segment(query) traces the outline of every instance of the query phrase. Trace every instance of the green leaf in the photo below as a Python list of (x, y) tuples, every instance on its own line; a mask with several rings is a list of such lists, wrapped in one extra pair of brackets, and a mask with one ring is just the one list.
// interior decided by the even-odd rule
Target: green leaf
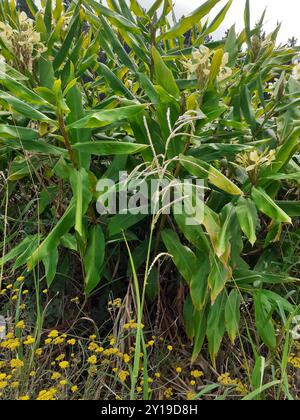
[(262, 340), (271, 351), (275, 351), (277, 343), (275, 331), (272, 319), (272, 315), (274, 310), (272, 306), (266, 297), (260, 292), (256, 292), (254, 296), (255, 313), (256, 327), (259, 335)]
[(204, 342), (206, 334), (207, 326), (207, 309), (200, 311), (194, 311), (193, 317), (194, 327), (194, 344), (192, 356), (192, 362), (193, 364), (196, 360), (202, 349)]
[(87, 3), (91, 5), (95, 11), (100, 15), (98, 16), (105, 16), (112, 23), (118, 28), (119, 27), (130, 32), (135, 33), (140, 33), (140, 30), (138, 26), (137, 26), (131, 21), (125, 18), (120, 14), (113, 11), (107, 8), (101, 4), (93, 0), (87, 0)]
[(47, 284), (48, 288), (50, 288), (56, 275), (58, 260), (58, 249), (54, 248), (47, 256), (43, 258), (43, 263), (45, 268)]
[[(201, 35), (200, 38), (203, 39), (208, 35), (213, 32), (216, 31), (223, 22), (226, 16), (228, 11), (230, 8), (232, 4), (233, 0), (229, 0), (212, 21)], [(197, 43), (198, 39), (197, 41), (196, 39), (196, 45)]]
[(252, 197), (258, 209), (273, 220), (277, 222), (287, 223), (291, 224), (292, 222), (291, 218), (272, 200), (262, 188), (257, 188), (253, 187), (252, 192)]
[(200, 259), (198, 261), (198, 267), (191, 280), (190, 285), (190, 293), (192, 301), (194, 306), (197, 311), (201, 311), (203, 308), (206, 302), (208, 294), (208, 278), (210, 271), (210, 265), (209, 258), (205, 255)]
[(188, 31), (201, 21), (206, 15), (208, 15), (211, 10), (220, 0), (208, 0), (189, 15), (183, 18), (174, 26), (168, 31), (163, 34), (160, 38), (167, 39), (172, 39), (180, 36)]
[(156, 48), (152, 46), (152, 54), (154, 65), (156, 82), (166, 90), (169, 94), (178, 99), (180, 95), (180, 92), (178, 88), (174, 77), (172, 72), (164, 62), (161, 56)]
[(214, 367), (216, 364), (216, 356), (218, 353), (224, 336), (225, 330), (225, 306), (227, 297), (225, 292), (221, 293), (215, 302), (211, 307), (209, 312), (207, 326), (207, 336), (210, 356)]
[(300, 217), (300, 201), (276, 201), (276, 204), (287, 214), (291, 217)]
[(90, 228), (88, 240), (89, 245), (85, 257), (84, 255), (85, 280), (85, 293), (88, 295), (96, 288), (99, 283), (101, 279), (101, 273), (102, 273), (105, 255), (105, 240), (104, 235), (102, 229), (100, 225), (97, 225)]
[(79, 22), (79, 13), (80, 3), (82, 2), (78, 2), (76, 9), (74, 13), (71, 21), (68, 27), (68, 30), (64, 40), (60, 49), (56, 55), (54, 60), (53, 62), (53, 66), (54, 70), (57, 70), (62, 64), (66, 58), (70, 50), (72, 43), (73, 40), (77, 30)]
[(92, 194), (89, 189), (89, 179), (88, 174), (85, 169), (82, 168), (81, 170), (77, 171), (74, 170), (71, 175), (70, 180), (73, 192), (73, 198), (76, 204), (75, 223), (75, 229), (80, 236), (83, 237), (83, 217), (87, 210), (92, 197)]
[(99, 141), (97, 142), (78, 143), (73, 146), (73, 150), (79, 151), (83, 153), (88, 153), (94, 155), (101, 156), (118, 155), (133, 154), (138, 153), (144, 150), (150, 146), (142, 144), (120, 142), (114, 141)]
[(2, 99), (10, 105), (15, 111), (24, 116), (32, 120), (44, 121), (49, 123), (53, 121), (48, 117), (28, 104), (13, 96), (6, 92), (0, 91), (0, 98)]
[(69, 206), (64, 214), (46, 238), (34, 252), (28, 260), (27, 262), (28, 270), (31, 271), (39, 262), (50, 254), (58, 245), (62, 236), (69, 232), (70, 229), (74, 226), (75, 220), (75, 204), (72, 200)]
[(217, 239), (215, 248), (217, 254), (220, 258), (226, 251), (228, 247), (228, 244), (235, 232), (234, 228), (236, 225), (236, 214), (234, 206), (229, 202), (223, 209), (220, 215), (221, 217), (221, 229)]
[(254, 131), (255, 133), (257, 126), (255, 112), (252, 105), (251, 100), (251, 95), (247, 85), (242, 86), (241, 99), (241, 108), (243, 112), (244, 117), (246, 121), (249, 125), (253, 133)]
[(102, 63), (99, 63), (99, 65), (100, 71), (103, 76), (108, 84), (115, 94), (119, 94), (124, 96), (129, 99), (135, 99), (135, 97), (127, 88), (123, 83), (106, 65)]
[(237, 203), (236, 210), (237, 215), (240, 226), (242, 230), (249, 240), (253, 247), (255, 243), (257, 238), (256, 235), (256, 230), (259, 221), (258, 216), (257, 210), (255, 205), (251, 199), (240, 197)]
[(162, 238), (165, 245), (169, 253), (172, 257), (173, 261), (183, 278), (190, 284), (197, 267), (197, 260), (195, 254), (191, 250), (191, 249), (181, 244), (181, 243), (176, 233), (171, 230), (165, 229), (162, 233)]
[(215, 302), (217, 298), (224, 289), (228, 280), (230, 278), (228, 270), (221, 261), (214, 256), (212, 256), (211, 269), (208, 279), (208, 283), (209, 287), (211, 290), (211, 302), (213, 303)]
[(117, 214), (111, 218), (109, 223), (108, 226), (108, 234), (109, 238), (113, 237), (135, 225), (147, 217), (147, 215), (141, 214)]
[(21, 141), (32, 140), (37, 140), (39, 136), (38, 132), (32, 129), (13, 125), (8, 125), (0, 124), (0, 136), (6, 138), (15, 138), (23, 140)]
[(119, 121), (126, 120), (132, 117), (141, 112), (145, 109), (147, 105), (133, 105), (129, 106), (108, 110), (104, 110), (90, 113), (85, 117), (69, 125), (68, 128), (97, 128), (104, 127)]
[(232, 195), (243, 195), (243, 193), (232, 181), (211, 165), (196, 158), (180, 155), (180, 161), (182, 165), (191, 175), (195, 176), (199, 179), (203, 179), (208, 178), (209, 182), (217, 187), (222, 190)]
[(1, 259), (0, 257), (0, 267), (1, 267), (8, 262), (9, 262), (16, 259), (24, 254), (25, 254), (29, 247), (30, 248), (31, 248), (31, 244), (36, 244), (39, 237), (38, 235), (28, 235), (25, 239), (11, 250), (5, 254)]
[(239, 329), (240, 317), (240, 312), (241, 296), (239, 290), (233, 289), (230, 294), (227, 300), (225, 308), (225, 322), (226, 330), (233, 345), (238, 334)]

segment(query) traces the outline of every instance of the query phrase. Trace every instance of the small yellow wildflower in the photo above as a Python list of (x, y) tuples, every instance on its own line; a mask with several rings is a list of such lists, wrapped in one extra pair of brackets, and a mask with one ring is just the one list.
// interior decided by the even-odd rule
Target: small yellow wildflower
[(31, 335), (27, 336), (27, 338), (23, 343), (24, 345), (28, 345), (28, 346), (33, 344), (35, 343), (35, 339), (31, 336), (29, 336)]
[(57, 380), (61, 378), (61, 374), (58, 372), (53, 372), (52, 377), (51, 375), (51, 380)]
[(193, 400), (195, 398), (196, 394), (193, 392), (188, 392), (186, 395), (187, 400)]
[(121, 370), (118, 375), (119, 378), (121, 382), (125, 382), (128, 376), (129, 376), (129, 372), (127, 371)]
[(59, 332), (57, 330), (53, 330), (48, 334), (48, 338), (57, 338), (59, 336)]
[(18, 369), (23, 367), (24, 366), (24, 362), (18, 359), (12, 359), (10, 363), (11, 368), (14, 369)]
[(191, 371), (191, 376), (197, 379), (202, 377), (203, 376), (203, 372), (198, 370), (193, 370), (195, 371)]
[(22, 401), (26, 401), (30, 400), (30, 397), (27, 395), (26, 395), (19, 397), (19, 400)]
[(16, 325), (16, 329), (22, 330), (25, 329), (25, 322), (23, 321), (19, 321)]
[(68, 361), (63, 361), (59, 363), (59, 367), (62, 369), (66, 369), (69, 368), (70, 365)]
[(94, 354), (93, 356), (90, 356), (87, 360), (88, 363), (92, 365), (96, 365), (97, 363), (97, 358)]

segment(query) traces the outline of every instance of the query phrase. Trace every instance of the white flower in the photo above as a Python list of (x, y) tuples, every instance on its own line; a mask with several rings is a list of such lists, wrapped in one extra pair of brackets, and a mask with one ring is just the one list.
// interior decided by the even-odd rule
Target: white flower
[(293, 78), (297, 79), (295, 80), (300, 80), (300, 63), (299, 63), (294, 66), (292, 74)]
[(293, 320), (292, 322), (295, 326), (290, 332), (294, 340), (300, 340), (300, 316), (296, 316)]
[(200, 65), (207, 64), (211, 55), (211, 50), (203, 45), (201, 45), (198, 50), (193, 52), (192, 55), (192, 59), (194, 64)]

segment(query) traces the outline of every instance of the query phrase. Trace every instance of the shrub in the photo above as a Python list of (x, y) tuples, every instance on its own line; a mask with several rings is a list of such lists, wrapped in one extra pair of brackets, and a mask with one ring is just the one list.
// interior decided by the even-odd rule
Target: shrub
[[(0, 166), (3, 176), (3, 232), (0, 286), (17, 272), (34, 280), (37, 296), (41, 287), (58, 289), (66, 276), (75, 280), (72, 286), (85, 294), (85, 300), (102, 299), (101, 287), (118, 281), (121, 294), (130, 282), (134, 287), (137, 328), (135, 357), (131, 380), (131, 398), (134, 394), (144, 337), (141, 326), (147, 305), (157, 309), (149, 315), (154, 329), (162, 312), (162, 302), (177, 302), (187, 336), (194, 344), (191, 360), (196, 362), (205, 342), (214, 366), (226, 332), (231, 342), (249, 340), (253, 346), (263, 344), (274, 356), (298, 312), (297, 269), (300, 205), (299, 199), (300, 73), (296, 60), (298, 49), (275, 45), (279, 27), (266, 37), (263, 31), (263, 16), (253, 30), (250, 26), (249, 1), (246, 2), (244, 31), (237, 35), (234, 25), (223, 40), (212, 41), (207, 38), (219, 28), (233, 1), (228, 2), (212, 21), (201, 24), (219, 1), (206, 1), (191, 15), (171, 24), (172, 1), (155, 1), (147, 12), (135, 1), (110, 1), (107, 7), (93, 0), (71, 2), (67, 9), (60, 0), (53, 3), (49, 0), (41, 10), (30, 0), (26, 2), (34, 19), (15, 9), (13, 2), (1, 1), (0, 15), (1, 65)], [(128, 172), (132, 180), (161, 180), (164, 176), (173, 181), (190, 177), (205, 180), (204, 214), (191, 225), (187, 224), (188, 214), (128, 215), (98, 215), (97, 210), (97, 180), (102, 179), (118, 180), (119, 172)], [(39, 286), (46, 279), (47, 286)], [(261, 384), (254, 380), (254, 388)]]

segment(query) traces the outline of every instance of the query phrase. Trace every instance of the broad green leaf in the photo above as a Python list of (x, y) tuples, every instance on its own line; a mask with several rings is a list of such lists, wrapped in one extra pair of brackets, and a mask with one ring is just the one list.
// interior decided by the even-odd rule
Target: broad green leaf
[(63, 247), (71, 250), (76, 252), (78, 249), (77, 241), (74, 235), (67, 233), (61, 238), (60, 242)]
[(113, 237), (119, 234), (123, 231), (125, 231), (135, 225), (147, 217), (143, 214), (134, 215), (136, 214), (115, 214), (110, 220), (108, 226), (108, 234), (109, 238)]
[(191, 249), (183, 245), (180, 241), (176, 233), (171, 230), (165, 229), (162, 233), (162, 238), (165, 245), (169, 253), (172, 257), (174, 263), (180, 273), (189, 285), (197, 268), (197, 260), (195, 254), (191, 250)]
[(255, 313), (256, 327), (259, 335), (262, 340), (271, 351), (275, 351), (277, 343), (272, 317), (274, 310), (271, 305), (267, 298), (263, 296), (259, 291), (254, 296)]
[(222, 190), (232, 195), (243, 195), (243, 193), (238, 186), (235, 185), (232, 181), (211, 165), (196, 158), (192, 157), (188, 157), (181, 155), (180, 160), (181, 163), (188, 172), (192, 175), (202, 179), (208, 178), (209, 182), (217, 187)]
[(147, 16), (141, 6), (137, 0), (130, 0), (130, 8), (136, 16), (141, 17), (139, 18), (147, 19)]
[(243, 112), (244, 118), (251, 128), (252, 132), (255, 132), (257, 127), (256, 117), (254, 109), (251, 102), (251, 95), (247, 85), (242, 86), (241, 101), (241, 108)]
[(78, 143), (73, 146), (73, 150), (79, 151), (83, 153), (88, 153), (94, 155), (101, 156), (118, 155), (133, 154), (138, 153), (144, 150), (149, 147), (148, 145), (113, 141), (100, 141), (96, 142)]
[(120, 14), (115, 12), (111, 10), (99, 3), (93, 0), (87, 0), (87, 3), (91, 5), (95, 11), (100, 15), (98, 16), (104, 16), (112, 23), (118, 28), (119, 27), (130, 32), (135, 33), (140, 33), (140, 31), (139, 27), (132, 22), (133, 21), (127, 19)]
[(209, 274), (208, 280), (208, 284), (211, 291), (211, 299), (212, 305), (216, 300), (217, 298), (224, 289), (228, 280), (230, 279), (230, 274), (228, 270), (224, 265), (216, 256), (212, 256), (211, 266), (211, 270)]
[(239, 330), (240, 318), (240, 312), (241, 296), (239, 290), (233, 289), (230, 294), (227, 300), (225, 308), (225, 322), (226, 330), (233, 345), (236, 338)]
[(220, 294), (215, 302), (210, 308), (208, 316), (207, 327), (207, 335), (209, 351), (212, 362), (215, 367), (216, 363), (216, 356), (218, 353), (224, 336), (225, 330), (225, 306), (227, 298), (226, 293), (224, 292)]
[(104, 110), (96, 112), (92, 112), (87, 115), (83, 118), (69, 125), (68, 128), (97, 128), (104, 127), (119, 121), (126, 120), (132, 117), (141, 112), (145, 109), (147, 105), (132, 105), (130, 106), (122, 107), (109, 110)]
[(291, 219), (268, 195), (262, 188), (257, 188), (253, 187), (252, 192), (252, 197), (258, 209), (273, 220), (277, 222), (288, 223), (292, 223)]
[(276, 201), (276, 203), (288, 216), (293, 217), (300, 217), (300, 201)]
[(16, 126), (14, 125), (10, 125), (0, 124), (0, 136), (6, 138), (15, 138), (26, 141), (27, 140), (37, 140), (39, 136), (38, 132), (34, 130), (29, 128)]
[(57, 70), (62, 64), (66, 58), (69, 52), (75, 35), (79, 24), (79, 8), (80, 2), (78, 2), (78, 4), (74, 13), (71, 21), (68, 27), (68, 30), (64, 40), (59, 51), (58, 51), (53, 62), (53, 66), (54, 70)]
[(216, 249), (218, 257), (222, 257), (228, 248), (228, 243), (232, 238), (235, 232), (234, 228), (236, 224), (236, 212), (234, 206), (230, 203), (224, 207), (220, 215), (221, 223), (221, 229), (216, 242)]
[(193, 319), (194, 325), (194, 344), (192, 356), (192, 362), (195, 362), (202, 349), (204, 342), (206, 334), (207, 326), (207, 308), (201, 311), (194, 311), (194, 315)]
[(57, 270), (58, 258), (59, 257), (57, 248), (54, 248), (48, 255), (43, 258), (43, 263), (45, 268), (46, 278), (48, 288), (50, 288), (56, 275)]
[(85, 280), (85, 293), (88, 295), (96, 288), (100, 281), (104, 262), (105, 254), (105, 240), (104, 235), (102, 229), (100, 225), (92, 226), (89, 233), (88, 242), (89, 245), (85, 257), (84, 255)]
[(0, 139), (0, 144), (4, 144), (13, 149), (19, 149), (28, 151), (33, 153), (37, 153), (61, 156), (67, 157), (67, 151), (65, 150), (47, 143), (40, 139), (38, 140), (28, 140), (13, 138), (9, 139)]
[(178, 88), (174, 77), (172, 72), (164, 62), (161, 56), (156, 48), (152, 46), (152, 51), (151, 49), (154, 65), (156, 83), (163, 87), (170, 95), (177, 99), (179, 98), (180, 92)]
[(10, 105), (13, 109), (13, 110), (26, 117), (33, 120), (44, 121), (49, 123), (53, 121), (52, 120), (44, 114), (25, 102), (13, 96), (6, 92), (0, 91), (0, 99), (2, 99)]
[(223, 22), (226, 16), (228, 11), (230, 8), (232, 4), (233, 0), (229, 0), (212, 21), (201, 35), (201, 39), (204, 39), (204, 37), (217, 30), (219, 27)]
[[(84, 116), (83, 100), (83, 95), (78, 85), (75, 85), (68, 91), (66, 99), (66, 103), (70, 111), (67, 117), (67, 124), (71, 124), (83, 118)], [(92, 129), (87, 128), (80, 129), (70, 129), (69, 132), (70, 141), (72, 144), (79, 143), (85, 143), (91, 140)], [(90, 166), (90, 157), (88, 154), (84, 153), (75, 152), (76, 157), (80, 167), (85, 168), (83, 169), (88, 170)]]
[(182, 35), (188, 31), (195, 25), (199, 23), (201, 19), (208, 15), (211, 10), (220, 0), (208, 0), (199, 7), (189, 15), (187, 17), (183, 17), (178, 23), (160, 37), (166, 39), (172, 39), (178, 37)]
[(252, 200), (244, 197), (240, 197), (237, 203), (236, 210), (237, 215), (240, 226), (242, 230), (247, 237), (252, 246), (255, 244), (257, 238), (256, 235), (256, 231), (259, 221), (256, 207)]
[(83, 217), (85, 214), (89, 205), (90, 201), (92, 197), (92, 193), (89, 190), (89, 182), (88, 173), (82, 168), (81, 170), (72, 172), (70, 179), (71, 184), (73, 192), (73, 198), (76, 204), (75, 223), (75, 229), (80, 236), (83, 237)]
[(208, 294), (208, 278), (210, 271), (210, 264), (208, 256), (204, 254), (202, 258), (197, 261), (198, 267), (191, 280), (190, 285), (190, 293), (192, 301), (194, 306), (197, 311), (201, 311), (206, 303)]
[(123, 83), (106, 65), (102, 63), (99, 64), (100, 71), (107, 83), (110, 87), (113, 90), (114, 94), (119, 94), (129, 99), (135, 99), (135, 97), (130, 91)]
[(0, 258), (0, 267), (9, 262), (16, 259), (26, 253), (26, 252), (30, 247), (32, 243), (36, 244), (38, 239), (38, 235), (27, 235), (25, 239), (11, 250), (7, 252), (4, 256)]
[(187, 216), (184, 214), (174, 214), (174, 217), (180, 229), (188, 241), (195, 246), (198, 250), (202, 252), (209, 253), (211, 247), (201, 225), (191, 225), (187, 223)]
[(60, 241), (61, 237), (68, 233), (75, 223), (75, 205), (74, 201), (72, 201), (64, 214), (46, 238), (39, 246), (30, 257), (27, 262), (28, 270), (31, 271), (39, 262), (50, 254), (58, 245)]

